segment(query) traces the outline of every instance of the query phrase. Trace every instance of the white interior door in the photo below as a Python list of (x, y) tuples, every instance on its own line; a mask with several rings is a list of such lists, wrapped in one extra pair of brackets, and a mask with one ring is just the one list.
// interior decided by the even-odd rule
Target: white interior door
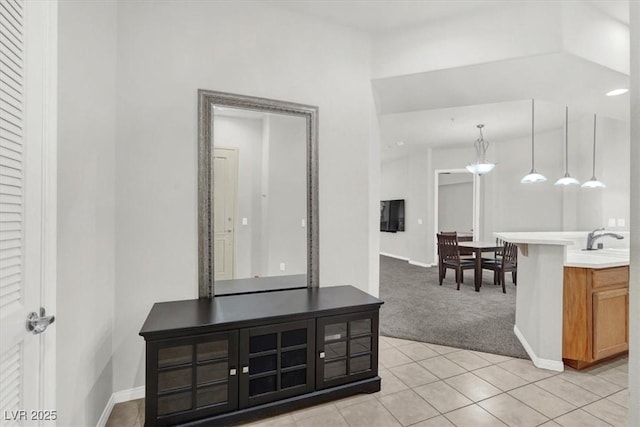
[(213, 217), (214, 225), (214, 280), (228, 280), (234, 278), (234, 247), (236, 216), (235, 212), (237, 187), (237, 148), (228, 148), (214, 147), (214, 190), (213, 205), (214, 213)]
[[(0, 420), (2, 425), (23, 425), (54, 421), (57, 417), (55, 410), (55, 328), (49, 328), (45, 334), (40, 333), (51, 319), (41, 315), (41, 307), (46, 307), (50, 311), (55, 309), (55, 203), (56, 115), (55, 104), (57, 6), (55, 2), (37, 2), (21, 0), (0, 0), (0, 172)], [(37, 312), (32, 325), (37, 333), (27, 332), (27, 316), (32, 312)]]

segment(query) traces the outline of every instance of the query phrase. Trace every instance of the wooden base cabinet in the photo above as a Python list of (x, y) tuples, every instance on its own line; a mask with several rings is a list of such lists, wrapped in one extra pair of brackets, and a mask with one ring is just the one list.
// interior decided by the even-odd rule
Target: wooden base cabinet
[(628, 351), (629, 311), (629, 267), (618, 267), (602, 269), (595, 269), (572, 267), (564, 267), (563, 348), (563, 359), (566, 364), (576, 369), (581, 369), (605, 359)]
[(275, 414), (363, 392), (375, 392), (381, 389), (377, 370), (378, 356), (378, 320), (381, 301), (350, 286), (328, 288), (288, 290), (258, 294), (225, 296), (209, 300), (191, 300), (155, 304), (140, 332), (146, 342), (146, 371), (145, 426), (184, 425), (224, 425)]

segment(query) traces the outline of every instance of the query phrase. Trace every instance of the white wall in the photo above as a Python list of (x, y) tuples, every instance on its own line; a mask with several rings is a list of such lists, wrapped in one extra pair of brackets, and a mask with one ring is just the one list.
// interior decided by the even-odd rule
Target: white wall
[[(307, 274), (307, 234), (306, 221), (307, 217), (306, 176), (306, 120), (300, 117), (270, 116), (269, 133), (269, 190), (267, 194), (268, 212), (267, 224), (268, 247), (265, 255), (268, 261), (266, 271), (268, 276)], [(280, 263), (285, 264), (285, 269), (281, 272)], [(301, 227), (304, 219), (306, 227)]]
[[(631, 163), (625, 160), (630, 158), (630, 129), (628, 123), (599, 116), (596, 147), (598, 152), (596, 167), (597, 177), (603, 181), (607, 186), (602, 192), (602, 225), (612, 230), (629, 230), (630, 214), (630, 196), (631, 192), (630, 185), (631, 181), (630, 170)], [(624, 221), (624, 225), (609, 226), (608, 222), (611, 218)]]
[[(380, 172), (380, 200), (405, 199), (405, 231), (396, 233), (380, 232), (380, 252), (407, 259), (411, 262), (422, 264), (430, 262), (424, 255), (427, 243), (426, 234), (428, 227), (427, 220), (428, 216), (424, 216), (427, 210), (428, 188), (425, 183), (429, 181), (427, 170), (424, 165), (428, 163), (430, 154), (429, 150), (412, 150), (410, 155), (404, 156), (397, 159), (382, 162)], [(379, 202), (376, 206), (377, 221), (376, 226), (379, 231)]]
[[(413, 215), (414, 210), (410, 187), (409, 166), (410, 156), (405, 156), (398, 159), (381, 163), (381, 174), (380, 201), (385, 200), (392, 200), (405, 199), (405, 231), (393, 233), (387, 232), (380, 232), (380, 252), (397, 257), (409, 259), (411, 254), (410, 253), (408, 239), (409, 234), (414, 232), (413, 222), (409, 222), (408, 218)], [(380, 209), (378, 204), (378, 230), (379, 226)]]
[(485, 203), (483, 214), (485, 227), (484, 238), (492, 239), (493, 231), (558, 231), (562, 229), (562, 190), (552, 185), (562, 173), (563, 165), (563, 132), (558, 130), (553, 132), (535, 133), (535, 167), (538, 172), (546, 176), (549, 181), (542, 183), (525, 185), (520, 183), (521, 178), (528, 174), (531, 168), (531, 137), (526, 137), (508, 141), (500, 141), (495, 144), (495, 153), (496, 169), (486, 176), (486, 185), (483, 190), (484, 198), (489, 193), (493, 193), (490, 202)]
[(462, 183), (439, 184), (438, 189), (438, 227), (440, 231), (446, 231), (471, 232), (473, 228), (473, 182), (460, 182)]
[(629, 28), (626, 24), (606, 15), (598, 9), (586, 2), (574, 1), (566, 1), (561, 3), (562, 7), (562, 19), (563, 49), (588, 60), (602, 65), (628, 75), (629, 71), (629, 53), (630, 49)]
[(115, 2), (63, 2), (59, 2), (58, 114), (58, 261), (56, 326), (57, 330), (57, 407), (58, 415), (58, 426), (84, 426), (95, 425), (113, 391), (113, 366), (114, 278), (115, 272), (114, 249), (114, 209), (115, 163), (117, 14)]
[[(621, 159), (629, 159), (630, 147), (629, 124), (604, 117), (597, 117), (596, 162), (596, 177), (607, 185), (605, 189), (575, 189), (576, 196), (576, 216), (577, 230), (589, 230), (602, 227), (615, 231), (629, 231), (630, 205), (630, 163)], [(593, 116), (582, 118), (578, 126), (577, 143), (574, 150), (578, 150), (578, 154), (572, 157), (579, 160), (574, 163), (574, 175), (583, 183), (591, 178), (593, 167)], [(609, 217), (616, 220), (616, 225), (612, 226), (608, 224)], [(623, 219), (624, 225), (618, 226), (618, 219)]]
[(316, 105), (320, 107), (319, 152), (320, 176), (320, 280), (322, 285), (350, 284), (377, 294), (378, 283), (370, 280), (370, 272), (377, 270), (377, 260), (370, 255), (370, 206), (369, 179), (372, 166), (370, 162), (373, 105), (370, 84), (370, 41), (362, 33), (310, 19), (258, 2), (165, 1), (161, 2), (118, 2), (118, 34), (120, 39), (118, 55), (118, 140), (116, 150), (116, 267), (114, 362), (115, 390), (129, 389), (144, 384), (144, 345), (137, 332), (154, 302), (197, 297), (197, 88), (210, 89)]
[[(631, 227), (630, 278), (629, 303), (629, 323), (630, 327), (629, 336), (629, 388), (630, 394), (629, 417), (629, 425), (640, 425), (640, 168), (635, 167), (630, 170)], [(631, 117), (640, 117), (640, 2), (630, 2), (631, 28), (632, 33), (631, 42), (631, 60), (630, 111)], [(629, 162), (622, 162), (636, 165), (640, 163), (640, 120), (631, 120), (631, 144)]]

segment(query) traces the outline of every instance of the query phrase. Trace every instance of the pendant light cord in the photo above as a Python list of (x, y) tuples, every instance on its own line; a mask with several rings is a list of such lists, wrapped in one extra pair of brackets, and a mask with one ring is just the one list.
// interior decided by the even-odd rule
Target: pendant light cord
[(595, 168), (596, 148), (596, 114), (594, 114), (594, 129), (593, 153), (593, 159), (592, 174), (595, 178)]
[(565, 174), (568, 174), (568, 105), (565, 110)]
[(532, 165), (531, 170), (533, 171), (535, 170), (534, 165), (534, 99), (532, 99), (532, 142), (531, 146), (532, 156), (531, 154)]

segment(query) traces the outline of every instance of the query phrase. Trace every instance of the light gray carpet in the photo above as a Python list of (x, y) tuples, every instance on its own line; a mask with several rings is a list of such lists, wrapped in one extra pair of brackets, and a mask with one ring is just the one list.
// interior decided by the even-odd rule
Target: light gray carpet
[(483, 273), (483, 284), (479, 294), (474, 291), (472, 269), (465, 272), (465, 280), (461, 287), (460, 291), (456, 291), (455, 274), (454, 270), (449, 270), (442, 286), (438, 285), (438, 267), (425, 268), (411, 265), (404, 261), (388, 257), (380, 256), (380, 297), (384, 302), (380, 315), (380, 330), (382, 335), (462, 348), (521, 358), (529, 358), (513, 331), (515, 320), (516, 288), (511, 281), (511, 275), (507, 274), (506, 286), (507, 293), (503, 294), (500, 286), (493, 286), (493, 274), (490, 270)]

